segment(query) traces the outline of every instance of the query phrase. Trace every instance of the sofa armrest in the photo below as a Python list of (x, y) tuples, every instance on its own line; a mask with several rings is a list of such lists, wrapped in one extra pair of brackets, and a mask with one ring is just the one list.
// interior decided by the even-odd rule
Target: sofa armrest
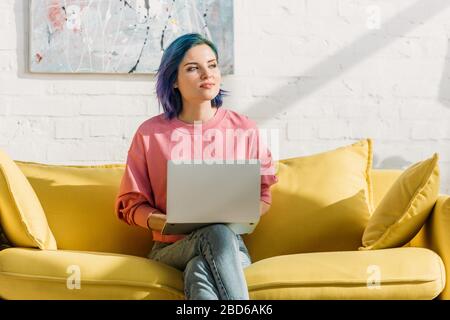
[(450, 195), (440, 194), (434, 206), (430, 215), (425, 224), (410, 244), (415, 247), (422, 247), (430, 249), (437, 253), (442, 259), (445, 266), (446, 276), (446, 285), (442, 293), (436, 299), (450, 299), (450, 218)]

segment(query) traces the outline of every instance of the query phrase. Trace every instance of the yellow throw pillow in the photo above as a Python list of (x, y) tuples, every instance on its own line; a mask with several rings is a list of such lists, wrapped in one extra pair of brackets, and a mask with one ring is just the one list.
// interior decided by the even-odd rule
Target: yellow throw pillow
[(53, 250), (57, 249), (56, 241), (51, 231), (47, 222), (46, 216), (39, 200), (28, 180), (14, 162), (7, 154), (0, 150), (0, 223), (7, 237), (14, 246), (23, 247), (36, 247), (42, 249)]
[(334, 150), (313, 155), (281, 160), (277, 162), (277, 171), (278, 183), (271, 187), (272, 197), (271, 208), (261, 219), (254, 233), (243, 236), (253, 260), (256, 261), (273, 256), (308, 252), (356, 250), (361, 246), (361, 238), (369, 218), (373, 204), (372, 187), (370, 177), (370, 172), (372, 164), (372, 142), (369, 138)]
[(383, 198), (371, 217), (364, 232), (362, 241), (364, 246), (359, 249), (364, 250), (398, 247), (402, 246), (409, 242), (417, 233), (424, 224), (436, 201), (439, 193), (440, 178), (438, 162), (438, 154), (434, 153), (432, 157), (428, 159), (414, 164), (405, 170), (397, 179)]

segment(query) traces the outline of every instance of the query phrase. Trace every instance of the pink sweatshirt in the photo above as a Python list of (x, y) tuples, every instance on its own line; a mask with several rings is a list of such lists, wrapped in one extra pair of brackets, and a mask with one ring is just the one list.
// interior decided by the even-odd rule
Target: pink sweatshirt
[[(231, 110), (220, 107), (212, 118), (202, 123), (190, 124), (175, 118), (167, 120), (162, 113), (143, 122), (136, 131), (129, 148), (125, 170), (115, 203), (115, 211), (119, 219), (130, 225), (138, 225), (148, 229), (147, 220), (152, 212), (159, 211), (166, 214), (166, 180), (167, 160), (217, 159), (259, 159), (261, 163), (261, 200), (271, 205), (270, 186), (278, 181), (270, 150), (264, 146), (255, 122), (243, 115)], [(153, 231), (153, 241), (174, 242), (182, 239), (185, 235), (163, 235), (159, 232)], [(248, 134), (237, 134), (244, 131)]]

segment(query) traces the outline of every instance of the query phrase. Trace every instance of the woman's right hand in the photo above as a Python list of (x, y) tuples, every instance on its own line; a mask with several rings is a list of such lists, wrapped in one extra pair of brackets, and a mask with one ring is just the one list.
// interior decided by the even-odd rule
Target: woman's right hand
[(160, 232), (163, 228), (166, 222), (166, 215), (159, 212), (155, 212), (151, 214), (148, 219), (147, 224), (152, 230)]

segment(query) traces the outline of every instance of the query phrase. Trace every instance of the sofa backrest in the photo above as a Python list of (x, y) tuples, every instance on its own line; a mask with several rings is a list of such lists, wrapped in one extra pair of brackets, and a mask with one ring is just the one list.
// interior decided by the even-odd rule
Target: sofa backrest
[(91, 165), (52, 165), (29, 162), (15, 161), (27, 178), (35, 191), (47, 216), (48, 223), (55, 237), (59, 250), (73, 250), (107, 252), (140, 256), (145, 257), (150, 251), (152, 244), (151, 232), (141, 227), (128, 225), (117, 218), (114, 211), (114, 203), (125, 168), (125, 164)]
[[(15, 161), (30, 182), (38, 197), (47, 216), (48, 222), (58, 244), (58, 249), (65, 250), (73, 250), (107, 252), (140, 256), (146, 257), (152, 246), (151, 232), (141, 227), (128, 225), (117, 218), (114, 212), (114, 203), (125, 167), (125, 164), (95, 165), (90, 166), (62, 165), (52, 165), (29, 162)], [(377, 205), (385, 193), (402, 171), (398, 170), (374, 169), (372, 175), (375, 205)]]

